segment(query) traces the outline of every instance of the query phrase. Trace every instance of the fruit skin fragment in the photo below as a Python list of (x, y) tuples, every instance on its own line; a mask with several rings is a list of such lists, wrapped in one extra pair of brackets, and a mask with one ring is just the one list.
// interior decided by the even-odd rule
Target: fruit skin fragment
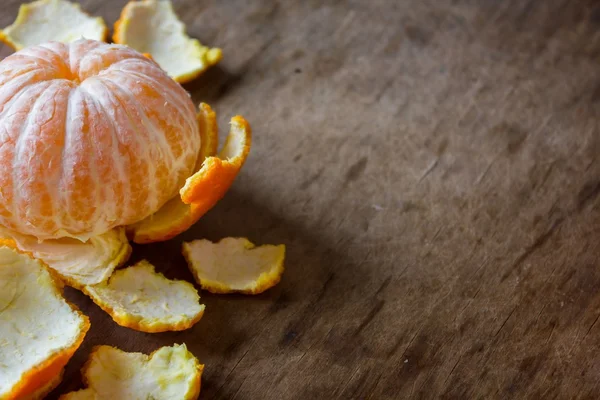
[(97, 285), (84, 287), (83, 291), (99, 306), (112, 317), (117, 324), (136, 330), (150, 333), (170, 331), (180, 331), (190, 328), (202, 318), (205, 308), (204, 304), (199, 304), (200, 295), (190, 282), (169, 280), (161, 274), (156, 272), (154, 266), (143, 259), (135, 265), (116, 271), (107, 282)]
[(16, 19), (14, 23), (0, 31), (0, 40), (16, 50), (50, 41), (71, 42), (83, 37), (100, 41), (106, 41), (108, 34), (108, 29), (101, 17), (92, 17), (82, 11), (79, 4), (63, 0), (39, 0), (31, 3), (21, 5)]
[(188, 266), (201, 288), (212, 293), (230, 293), (259, 294), (276, 285), (280, 280), (284, 269), (285, 245), (270, 245), (256, 246), (245, 238), (225, 238), (216, 244), (204, 239), (183, 243), (183, 254), (186, 259)]
[(53, 390), (61, 383), (64, 375), (64, 368), (60, 373), (56, 375), (53, 379), (49, 381), (43, 386), (38, 389), (33, 393), (21, 399), (24, 400), (42, 400)]
[(12, 241), (0, 239), (0, 378), (0, 399), (4, 400), (41, 398), (60, 383), (64, 367), (81, 344), (90, 326), (88, 318), (63, 298), (61, 281), (55, 278), (42, 262), (18, 251)]
[(149, 356), (141, 353), (127, 353), (109, 346), (98, 346), (92, 352), (88, 361), (82, 370), (83, 380), (88, 388), (62, 395), (59, 400), (83, 400), (87, 399), (102, 400), (115, 400), (119, 399), (138, 400), (154, 399), (159, 400), (169, 400), (173, 399), (190, 400), (197, 399), (199, 395), (201, 386), (201, 377), (204, 367), (187, 349), (186, 344), (160, 348)]
[(167, 202), (159, 211), (138, 223), (128, 227), (128, 231), (133, 241), (141, 244), (162, 241), (172, 238), (188, 229), (196, 222), (222, 198), (232, 184), (246, 160), (250, 150), (252, 138), (251, 126), (242, 116), (235, 116), (231, 121), (231, 129), (222, 150), (216, 155), (218, 140), (218, 128), (215, 114), (208, 104), (201, 103), (198, 115), (198, 120), (201, 137), (201, 147), (197, 165), (197, 172), (186, 180), (185, 184), (180, 191), (180, 195)]
[[(231, 129), (223, 147), (217, 157), (207, 157), (204, 161), (200, 170), (186, 180), (184, 187), (179, 191), (183, 203), (199, 206), (207, 210), (213, 207), (225, 194), (233, 182), (247, 158), (251, 144), (251, 128), (247, 121), (241, 116), (234, 116), (231, 121)], [(207, 196), (210, 192), (211, 196)]]
[(4, 236), (15, 241), (16, 245), (20, 250), (31, 254), (35, 258), (39, 259), (52, 269), (63, 281), (74, 288), (81, 289), (85, 286), (98, 284), (107, 281), (116, 268), (124, 264), (128, 259), (131, 253), (131, 247), (127, 239), (124, 228), (116, 228), (102, 235), (92, 238), (85, 243), (75, 239), (68, 238), (47, 240), (41, 242), (31, 236), (17, 234), (6, 230), (0, 230), (0, 237)]
[(113, 41), (118, 44), (124, 44), (142, 53), (149, 53), (156, 62), (176, 81), (180, 83), (189, 82), (197, 77), (210, 67), (218, 63), (222, 58), (222, 51), (218, 48), (210, 48), (202, 45), (198, 40), (190, 38), (186, 33), (185, 26), (178, 18), (170, 1), (144, 0), (140, 1), (130, 1), (123, 9), (119, 19), (114, 25)]

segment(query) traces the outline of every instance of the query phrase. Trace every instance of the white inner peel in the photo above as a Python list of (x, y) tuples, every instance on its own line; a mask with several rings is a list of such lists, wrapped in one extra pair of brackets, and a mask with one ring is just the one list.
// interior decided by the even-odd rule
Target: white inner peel
[(279, 260), (282, 259), (283, 246), (265, 245), (256, 247), (251, 242), (244, 238), (225, 238), (216, 244), (206, 240), (198, 240), (183, 244), (185, 254), (191, 269), (196, 278), (203, 287), (208, 286), (227, 287), (233, 290), (243, 290), (252, 289), (263, 276), (270, 274), (279, 267)]
[(34, 257), (41, 260), (60, 275), (70, 285), (78, 287), (97, 284), (106, 281), (120, 264), (124, 262), (130, 251), (130, 247), (123, 228), (114, 229), (102, 235), (97, 236), (84, 243), (76, 239), (67, 238), (42, 241), (38, 241), (36, 237), (3, 232), (0, 227), (0, 235), (12, 238), (20, 250), (31, 253)]
[(158, 350), (150, 356), (139, 353), (129, 353), (107, 346), (100, 346), (92, 354), (87, 368), (84, 373), (90, 388), (62, 396), (60, 400), (80, 400), (84, 399), (109, 400), (123, 399), (136, 400), (143, 400), (152, 399), (156, 400), (189, 399), (195, 398), (199, 389), (196, 385), (202, 367), (197, 360), (187, 349), (185, 345), (176, 345), (172, 347), (164, 347)]
[(23, 377), (23, 375), (61, 351), (71, 347), (79, 340), (84, 322), (84, 317), (74, 311), (62, 297), (51, 275), (39, 262), (6, 247), (0, 247), (0, 399)]
[(11, 39), (18, 49), (51, 41), (57, 41), (67, 43), (82, 38), (91, 39), (101, 41), (105, 39), (106, 27), (101, 17), (90, 17), (83, 12), (78, 4), (62, 0), (39, 0), (27, 5), (23, 5), (14, 24), (4, 29), (4, 34)]
[(85, 291), (99, 306), (112, 308), (111, 316), (136, 320), (139, 325), (150, 327), (156, 324), (174, 326), (191, 322), (199, 316), (204, 310), (204, 305), (198, 303), (200, 298), (196, 289), (189, 282), (169, 280), (154, 270), (154, 266), (146, 261), (141, 261), (135, 265), (115, 272), (107, 283), (93, 286), (86, 287)]
[(210, 66), (206, 59), (206, 53), (211, 50), (201, 45), (199, 41), (188, 37), (185, 31), (185, 26), (178, 18), (174, 11), (170, 1), (145, 0), (128, 4), (127, 9), (128, 13), (118, 41), (131, 47), (142, 53), (149, 53), (156, 62), (172, 77), (177, 77), (189, 75), (194, 75)]

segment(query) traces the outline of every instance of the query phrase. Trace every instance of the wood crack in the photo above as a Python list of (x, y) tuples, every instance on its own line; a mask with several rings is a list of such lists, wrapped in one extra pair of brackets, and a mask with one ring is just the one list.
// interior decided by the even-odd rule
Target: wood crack
[(582, 341), (586, 338), (591, 331), (600, 318), (600, 314), (598, 314), (598, 315), (593, 322), (589, 328), (584, 336), (583, 335)]
[(363, 320), (355, 331), (354, 334), (356, 335), (360, 333), (366, 326), (370, 324), (373, 320), (380, 312), (385, 304), (385, 300), (379, 300)]
[(498, 336), (498, 335), (502, 329), (503, 329), (507, 322), (516, 310), (517, 306), (515, 306), (506, 318), (500, 327), (495, 334), (494, 337)]
[(462, 356), (462, 354), (460, 354), (456, 362), (449, 373), (444, 381), (444, 384), (446, 384), (446, 383), (456, 368), (460, 361)]
[(536, 238), (533, 244), (526, 248), (524, 252), (517, 258), (509, 269), (502, 276), (500, 281), (503, 282), (511, 275), (513, 271), (519, 268), (533, 253), (544, 245), (557, 230), (560, 226), (564, 220), (564, 217), (561, 217), (556, 220), (548, 230)]

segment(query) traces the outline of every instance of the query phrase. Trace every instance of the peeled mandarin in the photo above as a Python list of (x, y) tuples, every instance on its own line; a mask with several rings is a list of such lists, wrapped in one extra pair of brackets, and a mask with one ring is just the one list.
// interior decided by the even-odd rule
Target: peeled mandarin
[(194, 173), (201, 143), (195, 108), (186, 91), (169, 77), (155, 62), (132, 49), (124, 46), (82, 39), (68, 44), (52, 42), (23, 49), (0, 61), (0, 195), (0, 225), (17, 233), (34, 236), (40, 240), (70, 237), (85, 240), (104, 233), (115, 227), (133, 224), (154, 213), (178, 193), (188, 177)]

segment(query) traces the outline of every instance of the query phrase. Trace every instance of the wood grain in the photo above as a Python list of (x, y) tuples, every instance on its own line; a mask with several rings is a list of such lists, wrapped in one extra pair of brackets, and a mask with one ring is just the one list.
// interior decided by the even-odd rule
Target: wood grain
[[(174, 1), (191, 35), (224, 49), (224, 62), (187, 87), (196, 102), (206, 101), (215, 107), (224, 130), (231, 115), (244, 114), (256, 132), (250, 159), (230, 194), (195, 227), (171, 242), (134, 248), (134, 260), (146, 257), (169, 276), (190, 279), (180, 252), (181, 240), (246, 236), (256, 243), (285, 243), (288, 247), (287, 269), (281, 284), (257, 297), (202, 295), (208, 311), (197, 327), (182, 333), (150, 335), (116, 327), (106, 315), (75, 290), (68, 295), (91, 316), (93, 329), (70, 366), (57, 394), (81, 387), (79, 369), (94, 344), (112, 344), (130, 351), (150, 351), (160, 346), (185, 342), (206, 366), (201, 399), (222, 399), (581, 398), (600, 398), (600, 161), (600, 3), (594, 0), (328, 1)], [(113, 23), (124, 1), (87, 0), (83, 7)], [(15, 17), (18, 1), (4, 1), (0, 22), (5, 26)]]

